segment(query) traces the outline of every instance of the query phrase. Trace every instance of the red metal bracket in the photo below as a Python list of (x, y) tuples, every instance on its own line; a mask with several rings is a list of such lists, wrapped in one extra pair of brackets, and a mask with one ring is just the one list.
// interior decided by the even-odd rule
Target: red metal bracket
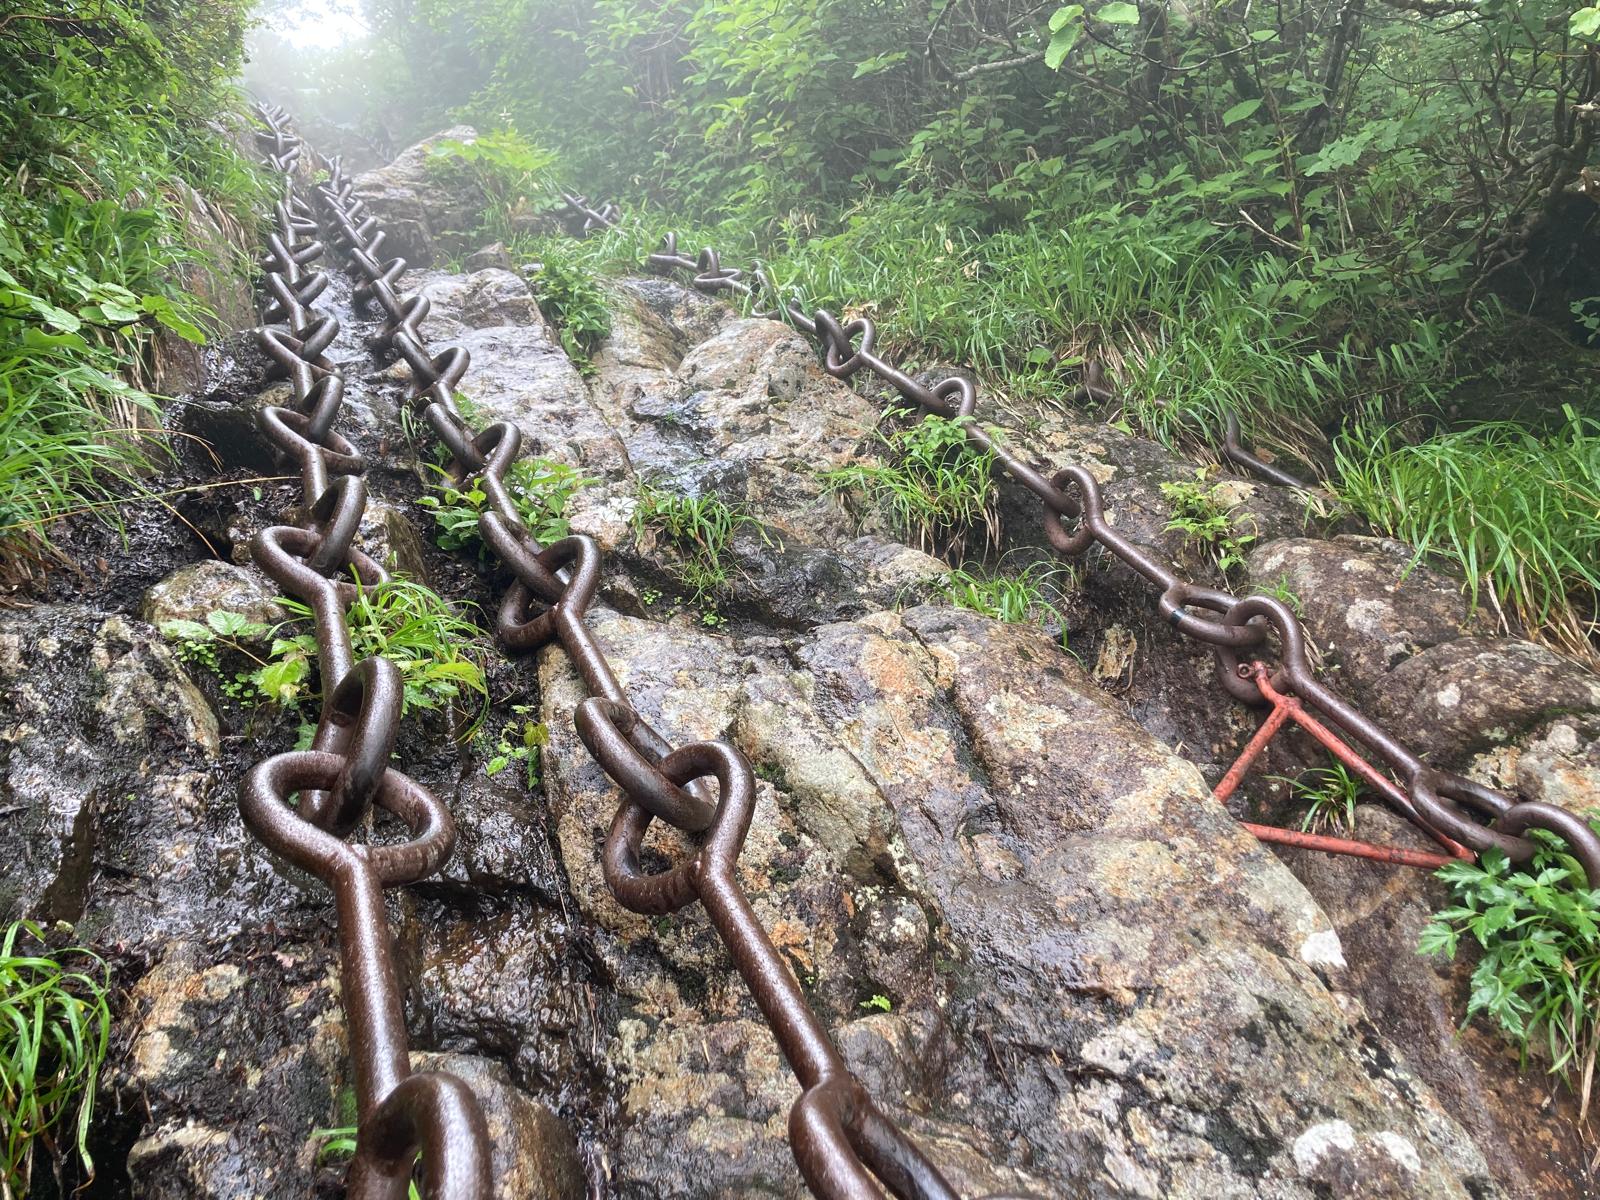
[(1223, 802), (1231, 797), (1261, 754), (1285, 724), (1292, 721), (1321, 744), (1370, 787), (1390, 800), (1405, 816), (1451, 852), (1447, 856), (1245, 822), (1242, 826), (1263, 841), (1433, 870), (1456, 860), (1472, 861), (1476, 857), (1470, 850), (1430, 829), (1421, 818), (1407, 793), (1374, 767), (1334, 731), (1306, 710), (1299, 698), (1278, 691), (1271, 683), (1271, 671), (1259, 660), (1240, 670), (1248, 674), (1273, 708), (1214, 790), (1214, 797)]

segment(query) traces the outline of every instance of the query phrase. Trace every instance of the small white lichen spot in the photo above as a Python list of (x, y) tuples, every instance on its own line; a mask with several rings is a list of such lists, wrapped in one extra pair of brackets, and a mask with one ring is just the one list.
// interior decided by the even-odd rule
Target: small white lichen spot
[(1352, 1152), (1355, 1145), (1354, 1131), (1347, 1121), (1333, 1120), (1312, 1126), (1296, 1139), (1293, 1145), (1293, 1155), (1300, 1174), (1305, 1177), (1315, 1177), (1324, 1159), (1333, 1151)]
[(1458, 683), (1452, 681), (1439, 691), (1436, 695), (1437, 700), (1440, 707), (1453, 709), (1459, 705), (1461, 697), (1461, 691)]
[(1411, 1141), (1391, 1131), (1382, 1131), (1374, 1135), (1374, 1139), (1382, 1148), (1403, 1170), (1412, 1175), (1420, 1175), (1422, 1167), (1419, 1153)]
[(1342, 969), (1346, 968), (1347, 964), (1342, 951), (1342, 945), (1336, 932), (1331, 929), (1324, 929), (1311, 934), (1301, 945), (1299, 953), (1303, 962), (1312, 967), (1328, 967)]
[(1350, 604), (1345, 615), (1346, 625), (1353, 630), (1375, 637), (1381, 637), (1384, 632), (1384, 622), (1391, 610), (1387, 603), (1381, 600), (1359, 599)]

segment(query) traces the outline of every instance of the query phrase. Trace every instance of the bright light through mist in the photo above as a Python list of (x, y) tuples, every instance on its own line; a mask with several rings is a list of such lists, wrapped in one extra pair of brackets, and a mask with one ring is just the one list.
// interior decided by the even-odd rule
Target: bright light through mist
[(280, 18), (277, 28), (284, 40), (294, 45), (332, 47), (369, 32), (359, 14), (356, 0), (299, 0), (296, 4), (290, 5)]

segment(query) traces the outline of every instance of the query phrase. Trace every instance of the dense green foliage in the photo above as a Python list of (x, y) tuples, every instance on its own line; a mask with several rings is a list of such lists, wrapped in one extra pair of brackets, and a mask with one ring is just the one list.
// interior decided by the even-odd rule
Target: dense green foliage
[(238, 67), (248, 0), (70, 0), (0, 15), (0, 432), (0, 553), (11, 564), (48, 546), (51, 520), (81, 503), (109, 500), (134, 488), (138, 473), (162, 452), (158, 442), (137, 432), (157, 424), (150, 394), (159, 348), (157, 330), (189, 340), (203, 340), (208, 313), (186, 289), (186, 275), (200, 255), (182, 219), (188, 186), (212, 203), (221, 220), (248, 220), (264, 198), (254, 172), (229, 142), (223, 121), (238, 106), (226, 82)]
[[(988, 394), (1023, 420), (1033, 403), (1061, 403), (1088, 373), (1111, 388), (1101, 414), (1196, 452), (1215, 445), (1221, 415), (1236, 412), (1253, 442), (1301, 458), (1373, 521), (1464, 567), (1472, 589), (1581, 652), (1595, 629), (1593, 574), (1506, 539), (1489, 548), (1446, 530), (1463, 499), (1445, 474), (1464, 452), (1506, 463), (1510, 438), (1471, 419), (1518, 417), (1534, 454), (1550, 439), (1543, 484), (1515, 501), (1474, 492), (1472, 510), (1546, 506), (1557, 495), (1579, 508), (1597, 489), (1594, 455), (1561, 450), (1580, 426), (1562, 420), (1560, 404), (1595, 413), (1592, 340), (1600, 330), (1593, 153), (1600, 11), (1549, 0), (1308, 0), (1288, 5), (1045, 4), (888, 0), (878, 4), (596, 0), (347, 0), (363, 11), (372, 37), (336, 52), (371, 62), (366, 108), (349, 117), (399, 142), (465, 116), (485, 130), (519, 130), (538, 174), (486, 224), (555, 202), (551, 179), (624, 202), (632, 228), (593, 240), (561, 266), (635, 264), (669, 222), (738, 263), (760, 256), (809, 302), (873, 315), (903, 358), (960, 362), (978, 370)], [(1410, 473), (1408, 508), (1398, 514), (1370, 471)], [(1547, 548), (1579, 530), (1573, 557), (1587, 553), (1583, 520), (1563, 518), (1540, 543)], [(1472, 472), (1474, 487), (1489, 488), (1499, 470)]]

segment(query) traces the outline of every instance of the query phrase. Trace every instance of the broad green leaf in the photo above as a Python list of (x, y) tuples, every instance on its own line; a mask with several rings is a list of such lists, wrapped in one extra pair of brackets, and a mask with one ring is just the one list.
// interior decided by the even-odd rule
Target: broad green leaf
[(1048, 24), (1049, 29), (1052, 33), (1059, 32), (1064, 26), (1080, 17), (1084, 11), (1084, 5), (1075, 3), (1058, 8), (1052, 15)]
[(1047, 46), (1043, 60), (1047, 68), (1054, 70), (1059, 69), (1066, 57), (1078, 40), (1081, 33), (1080, 27), (1073, 25), (1055, 34)]
[(1234, 105), (1225, 111), (1223, 115), (1223, 126), (1231, 126), (1253, 115), (1260, 108), (1262, 101), (1259, 97), (1246, 100)]
[(1102, 7), (1094, 14), (1096, 19), (1109, 24), (1133, 25), (1138, 23), (1140, 15), (1137, 5), (1123, 0), (1117, 0)]
[(1576, 10), (1569, 18), (1569, 33), (1573, 36), (1594, 40), (1600, 32), (1600, 5)]

